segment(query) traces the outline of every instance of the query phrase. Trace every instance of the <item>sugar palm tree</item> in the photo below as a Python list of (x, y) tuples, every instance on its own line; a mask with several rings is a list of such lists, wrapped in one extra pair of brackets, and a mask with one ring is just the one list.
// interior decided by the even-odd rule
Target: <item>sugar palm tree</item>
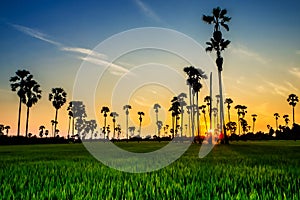
[(19, 104), (18, 119), (18, 123), (17, 136), (20, 136), (20, 127), (21, 109), (22, 103), (26, 104), (26, 93), (25, 88), (26, 90), (26, 85), (33, 77), (28, 70), (18, 70), (14, 73), (17, 75), (10, 78), (11, 85), (11, 90), (15, 92), (17, 92), (17, 94), (19, 97)]
[(9, 129), (10, 129), (12, 128), (8, 125), (3, 128), (7, 131), (6, 132), (7, 137), (9, 133)]
[(141, 134), (142, 120), (142, 116), (146, 115), (145, 114), (144, 112), (140, 111), (138, 112), (139, 118), (139, 123), (140, 121), (139, 126), (139, 137)]
[(40, 90), (40, 86), (35, 80), (31, 80), (27, 82), (25, 91), (26, 93), (26, 98), (27, 114), (26, 123), (25, 136), (27, 137), (28, 132), (29, 116), (29, 112), (31, 107), (38, 102), (38, 100), (42, 97), (41, 95), (42, 91)]
[(203, 114), (205, 123), (206, 131), (207, 133), (208, 129), (206, 117), (206, 110), (205, 112), (206, 105), (202, 105), (198, 108), (202, 111)]
[(281, 116), (277, 113), (274, 113), (274, 115), (276, 122), (276, 130), (278, 130), (278, 120), (280, 117)]
[[(72, 136), (74, 136), (74, 129), (76, 128), (77, 131), (80, 132), (80, 130), (83, 130), (83, 125), (84, 119), (87, 115), (86, 114), (85, 106), (82, 101), (73, 101), (69, 102), (69, 105), (67, 109), (69, 112), (69, 118), (71, 114), (72, 120)], [(75, 118), (76, 120), (76, 125), (75, 122)]]
[(105, 136), (106, 132), (106, 121), (107, 113), (111, 112), (110, 111), (108, 107), (104, 106), (103, 106), (101, 110), (101, 113), (103, 113), (104, 119), (103, 133)]
[(181, 127), (180, 125), (181, 129), (180, 127), (181, 133), (181, 138), (183, 134), (183, 122), (184, 110), (184, 106), (185, 106), (187, 105), (184, 99), (187, 98), (187, 94), (183, 93), (181, 93), (177, 96), (178, 100), (179, 104), (180, 104), (181, 116)]
[(289, 119), (289, 115), (283, 115), (284, 120), (285, 120), (286, 125), (287, 127), (290, 120)]
[[(68, 123), (68, 139), (70, 136), (71, 122), (73, 117), (73, 113), (70, 109), (68, 113), (69, 118)], [(74, 123), (74, 119), (73, 121), (73, 122), (72, 131), (73, 129)]]
[(52, 130), (52, 134), (54, 138), (54, 129), (55, 131), (54, 127), (58, 122), (54, 120), (51, 120)]
[(255, 129), (255, 124), (257, 116), (257, 114), (252, 114), (251, 117), (252, 115), (253, 124), (252, 129), (253, 134)]
[(160, 130), (161, 130), (163, 126), (163, 122), (161, 121), (157, 121), (158, 131), (158, 137), (160, 137)]
[[(178, 117), (178, 116), (181, 112), (180, 108), (180, 104), (177, 97), (173, 97), (172, 101), (171, 99), (172, 104), (170, 108), (169, 107), (169, 111), (173, 112), (172, 113), (172, 138), (174, 138), (177, 133)], [(194, 110), (193, 108), (192, 110)]]
[[(58, 122), (57, 117), (58, 119), (58, 111), (66, 102), (67, 93), (65, 92), (63, 88), (52, 88), (52, 92), (49, 95), (49, 101), (52, 101), (52, 104), (55, 109), (55, 122)], [(55, 131), (57, 128), (57, 123), (55, 123), (54, 128)]]
[(290, 94), (288, 97), (287, 101), (290, 103), (288, 104), (292, 106), (293, 121), (293, 125), (295, 122), (295, 117), (294, 108), (299, 101), (298, 96), (294, 94)]
[[(229, 27), (226, 23), (230, 22), (231, 18), (226, 16), (227, 12), (227, 10), (218, 7), (213, 9), (212, 14), (213, 15), (209, 16), (203, 15), (202, 20), (203, 18), (203, 21), (209, 24), (214, 24), (213, 35), (209, 42), (206, 42), (207, 46), (206, 51), (211, 52), (214, 50), (217, 54), (216, 63), (218, 70), (219, 85), (220, 105), (220, 123), (222, 129), (223, 127), (224, 118), (223, 101), (222, 80), (221, 71), (222, 73), (223, 67), (223, 58), (221, 55), (221, 51), (225, 50), (231, 42), (228, 40), (224, 40), (223, 35), (222, 37), (221, 27), (222, 27), (227, 31), (229, 31)], [(224, 134), (225, 144), (229, 144), (228, 138), (226, 134), (226, 128), (224, 128)]]
[(214, 118), (214, 127), (217, 127), (218, 120), (216, 119), (218, 114), (218, 110), (215, 106), (213, 109), (212, 107), (212, 111)]
[(156, 119), (157, 131), (157, 135), (159, 133), (158, 120), (158, 115), (159, 109), (162, 107), (157, 103), (155, 104), (154, 104), (153, 108), (156, 114)]
[(91, 136), (90, 139), (92, 139), (92, 137), (94, 134), (95, 129), (97, 128), (97, 124), (96, 120), (89, 120), (89, 128), (91, 132)]
[(238, 120), (238, 124), (239, 134), (240, 136), (240, 128), (241, 122), (242, 124), (241, 117), (242, 119), (244, 118), (246, 113), (247, 113), (246, 108), (247, 110), (247, 107), (243, 105), (237, 105), (236, 104), (235, 109), (237, 109)]
[(128, 129), (131, 134), (131, 136), (133, 136), (135, 131), (135, 127), (133, 126), (129, 127)]
[(210, 124), (210, 129), (212, 129), (212, 121), (211, 123), (212, 115), (212, 108), (211, 110), (212, 102), (212, 98), (209, 96), (205, 96), (204, 98), (204, 102), (206, 102), (207, 108), (209, 114)]
[(226, 98), (224, 103), (227, 104), (228, 114), (228, 119), (230, 123), (230, 111), (231, 105), (229, 105), (233, 103), (233, 100), (230, 98)]
[(111, 112), (110, 115), (112, 117), (113, 125), (113, 140), (115, 138), (116, 124), (116, 117), (120, 116), (118, 115), (119, 114), (115, 112)]
[(131, 106), (129, 105), (124, 105), (123, 108), (124, 111), (125, 109), (126, 119), (126, 135), (127, 141), (129, 139), (128, 134), (129, 129), (128, 125), (128, 121), (129, 109), (131, 109)]

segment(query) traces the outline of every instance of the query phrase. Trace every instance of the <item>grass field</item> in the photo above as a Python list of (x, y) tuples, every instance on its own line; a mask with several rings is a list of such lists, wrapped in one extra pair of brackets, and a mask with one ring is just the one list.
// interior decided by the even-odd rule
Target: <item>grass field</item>
[[(264, 142), (237, 142), (227, 146), (222, 145), (216, 146), (208, 156), (202, 159), (197, 158), (200, 146), (195, 144), (179, 159), (166, 168), (151, 173), (137, 174), (124, 173), (107, 167), (98, 162), (87, 152), (82, 144), (40, 145), (16, 146), (0, 146), (0, 199), (300, 199), (300, 141), (268, 141)], [(120, 143), (119, 146), (130, 151), (139, 152), (147, 152), (162, 147), (165, 143), (147, 142), (140, 143)]]

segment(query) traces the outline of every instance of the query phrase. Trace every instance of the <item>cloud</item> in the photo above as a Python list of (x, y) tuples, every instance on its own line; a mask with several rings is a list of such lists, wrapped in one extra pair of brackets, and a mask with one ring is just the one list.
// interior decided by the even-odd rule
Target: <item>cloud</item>
[(90, 49), (77, 47), (62, 47), (61, 49), (62, 51), (71, 52), (87, 55), (92, 56), (103, 59), (107, 59), (107, 56), (103, 54), (96, 52)]
[(134, 0), (134, 3), (138, 6), (140, 10), (144, 15), (157, 22), (161, 22), (161, 20), (159, 16), (148, 6), (143, 2), (140, 0)]
[(108, 70), (111, 74), (119, 76), (129, 72), (129, 70), (119, 65), (111, 63), (106, 59), (108, 59), (106, 55), (102, 54), (87, 48), (76, 47), (72, 47), (66, 46), (61, 43), (56, 41), (50, 40), (48, 35), (37, 30), (27, 27), (19, 25), (14, 24), (10, 24), (12, 27), (21, 32), (32, 37), (51, 44), (54, 45), (59, 48), (59, 50), (66, 52), (69, 52), (77, 54), (81, 54), (84, 56), (74, 56), (78, 59), (86, 61), (104, 67), (109, 66)]
[(300, 78), (300, 70), (298, 68), (294, 67), (292, 69), (291, 67), (288, 71), (289, 73), (299, 78)]
[(253, 51), (252, 51), (245, 47), (241, 45), (237, 45), (239, 46), (233, 46), (231, 49), (232, 52), (239, 55), (240, 56), (242, 56), (250, 58), (256, 60), (256, 61), (261, 63), (263, 64), (267, 64), (269, 61), (270, 60), (263, 57), (257, 53)]
[(52, 40), (46, 37), (49, 37), (45, 34), (37, 30), (27, 27), (15, 24), (10, 24), (12, 27), (19, 31), (32, 37), (46, 42), (54, 45), (58, 46), (62, 45), (60, 43)]
[[(270, 85), (270, 87), (269, 91), (270, 90), (272, 94), (276, 94), (284, 97), (287, 97), (289, 93), (293, 90), (293, 87), (287, 87), (283, 85), (271, 82), (272, 81), (265, 81), (265, 82), (269, 87)], [(286, 84), (287, 86), (289, 85), (287, 84)]]

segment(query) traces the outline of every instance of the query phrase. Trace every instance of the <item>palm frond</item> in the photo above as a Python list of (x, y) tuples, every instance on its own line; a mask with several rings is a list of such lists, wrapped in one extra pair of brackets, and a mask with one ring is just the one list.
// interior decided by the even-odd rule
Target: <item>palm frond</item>
[(213, 16), (209, 16), (203, 15), (202, 18), (203, 21), (209, 24), (212, 24), (214, 20), (214, 17)]

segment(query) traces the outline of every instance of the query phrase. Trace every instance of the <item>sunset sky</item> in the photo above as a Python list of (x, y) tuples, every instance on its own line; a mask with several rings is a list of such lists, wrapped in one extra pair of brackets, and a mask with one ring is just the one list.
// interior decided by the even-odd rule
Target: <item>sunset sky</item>
[[(232, 41), (229, 47), (223, 55), (225, 59), (223, 77), (225, 96), (233, 99), (233, 107), (238, 104), (247, 105), (246, 121), (252, 126), (251, 114), (257, 114), (256, 130), (267, 131), (266, 124), (276, 127), (273, 115), (277, 111), (280, 115), (279, 124), (284, 124), (283, 115), (288, 113), (292, 120), (291, 109), (287, 102), (287, 98), (290, 93), (300, 94), (300, 41), (299, 37), (300, 29), (300, 2), (295, 0), (280, 1), (236, 0), (155, 1), (144, 0), (100, 1), (57, 1), (49, 0), (29, 1), (3, 0), (0, 5), (0, 65), (1, 69), (0, 78), (0, 124), (11, 125), (11, 134), (15, 134), (17, 129), (18, 105), (18, 96), (10, 90), (9, 78), (19, 69), (28, 69), (41, 86), (43, 93), (42, 99), (31, 109), (30, 124), (29, 132), (36, 134), (40, 125), (45, 125), (47, 129), (51, 130), (50, 122), (54, 117), (55, 111), (48, 99), (48, 95), (52, 87), (63, 87), (68, 94), (68, 101), (72, 99), (72, 93), (76, 75), (82, 63), (97, 45), (111, 36), (134, 28), (151, 27), (160, 27), (174, 30), (189, 36), (204, 47), (211, 36), (213, 27), (202, 22), (201, 18), (203, 14), (210, 14), (212, 9), (217, 6), (227, 9), (232, 19), (230, 25), (230, 31), (223, 36)], [(121, 126), (125, 128), (124, 112), (121, 106), (128, 103), (132, 104), (131, 116), (131, 125), (138, 127), (137, 112), (142, 110), (146, 113), (144, 125), (149, 127), (145, 132), (150, 134), (154, 127), (155, 114), (152, 108), (154, 103), (160, 103), (163, 108), (160, 113), (160, 119), (169, 124), (169, 102), (174, 95), (170, 89), (156, 85), (149, 85), (137, 88), (129, 97), (123, 97), (130, 102), (118, 102), (119, 108), (113, 108), (119, 113)], [(147, 50), (128, 53), (114, 62), (124, 67), (122, 73), (135, 69), (136, 66), (154, 62), (169, 65), (179, 70), (189, 64), (183, 60), (167, 52)], [(118, 81), (120, 70), (104, 77), (99, 83), (95, 98), (96, 113), (98, 122), (103, 124), (103, 119), (99, 113), (103, 105), (110, 106), (105, 94), (113, 86), (109, 83)], [(59, 111), (58, 127), (64, 136), (67, 131), (67, 103)], [(25, 133), (25, 121), (26, 107), (22, 106), (21, 132)], [(300, 106), (296, 105), (296, 122), (300, 123)], [(201, 105), (204, 96), (208, 95), (206, 85), (200, 94)], [(232, 119), (236, 120), (236, 110), (231, 109)], [(106, 55), (97, 55), (105, 61)]]

